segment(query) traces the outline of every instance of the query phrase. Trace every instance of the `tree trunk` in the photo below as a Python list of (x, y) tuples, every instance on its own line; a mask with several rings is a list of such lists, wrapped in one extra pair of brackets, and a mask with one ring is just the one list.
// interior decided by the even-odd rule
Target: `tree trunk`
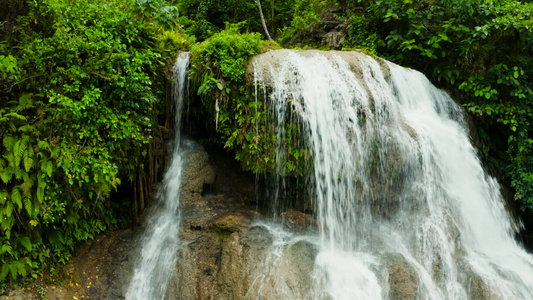
[(257, 5), (259, 9), (261, 21), (266, 35), (270, 42), (272, 39), (268, 31), (264, 18), (260, 2), (260, 0), (256, 0)]

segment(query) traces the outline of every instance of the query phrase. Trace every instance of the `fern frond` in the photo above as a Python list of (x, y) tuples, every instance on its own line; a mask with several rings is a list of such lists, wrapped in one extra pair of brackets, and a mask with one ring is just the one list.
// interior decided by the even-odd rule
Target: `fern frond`
[(16, 111), (24, 110), (26, 109), (33, 108), (34, 106), (33, 101), (32, 94), (23, 94), (23, 95), (19, 97), (19, 101), (18, 106), (16, 109)]
[(23, 115), (21, 115), (15, 112), (11, 112), (7, 114), (4, 116), (13, 118), (23, 121), (27, 121), (27, 117)]
[(41, 141), (38, 141), (37, 145), (40, 150), (46, 149), (47, 150), (50, 152), (51, 152), (51, 149), (49, 143), (43, 140), (39, 140)]
[(7, 151), (8, 152), (12, 152), (13, 150), (13, 148), (16, 142), (16, 140), (13, 136), (9, 135), (5, 135), (3, 140), (3, 144)]
[(14, 153), (12, 151), (8, 151), (4, 154), (4, 158), (6, 158), (8, 165), (14, 167), (15, 165)]
[(33, 216), (32, 211), (32, 203), (31, 198), (27, 197), (26, 196), (23, 200), (24, 208), (25, 208), (28, 215), (28, 216), (32, 217)]
[(18, 131), (26, 133), (31, 133), (36, 131), (36, 128), (34, 126), (27, 124), (25, 125), (24, 125), (18, 128)]
[(30, 195), (31, 189), (33, 185), (33, 182), (30, 180), (26, 181), (25, 181), (20, 185), (20, 189), (21, 191), (24, 196)]
[[(21, 147), (22, 139), (18, 139), (20, 140), (17, 140), (13, 147), (14, 158), (14, 162), (15, 166), (19, 166), (21, 160), (25, 149), (23, 148), (25, 147)], [(18, 150), (22, 148), (22, 151)]]
[(13, 281), (14, 279), (15, 281), (19, 274), (24, 276), (23, 273), (25, 274), (26, 272), (24, 264), (22, 262), (15, 260), (14, 260), (11, 265), (10, 269)]
[(22, 208), (22, 195), (21, 195), (19, 186), (15, 186), (12, 190), (11, 199), (12, 201), (7, 204), (12, 203), (18, 206), (18, 212), (19, 210), (19, 213)]
[(23, 177), (25, 173), (20, 167), (16, 166), (14, 168), (14, 173), (15, 177), (17, 180), (21, 180)]
[(16, 264), (18, 275), (19, 273), (22, 277), (26, 277), (27, 273), (26, 265), (25, 265), (23, 261), (19, 260), (18, 262), (17, 260), (15, 266)]
[(1, 178), (3, 182), (7, 184), (11, 179), (13, 175), (13, 167), (11, 166), (9, 166), (5, 168), (0, 170), (0, 178)]
[(4, 263), (2, 266), (2, 268), (0, 274), (0, 281), (4, 281), (8, 274), (10, 269), (11, 265), (7, 263)]
[(44, 198), (44, 190), (46, 189), (38, 187), (37, 190), (36, 194), (38, 202), (41, 203), (43, 202)]
[(10, 255), (14, 254), (13, 253), (13, 251), (12, 246), (7, 243), (5, 245), (4, 243), (0, 249), (0, 255), (6, 253)]
[(32, 246), (30, 238), (27, 236), (21, 236), (15, 239), (15, 244), (17, 245), (21, 245), (25, 247), (27, 251), (31, 251), (32, 250)]
[(23, 161), (26, 172), (29, 172), (34, 165), (34, 152), (33, 147), (28, 147), (26, 151), (24, 153)]
[(48, 160), (46, 165), (45, 167), (45, 171), (49, 177), (52, 177), (52, 174), (54, 166), (52, 161)]
[(4, 205), (7, 200), (8, 200), (9, 195), (7, 191), (8, 190), (0, 190), (0, 205)]

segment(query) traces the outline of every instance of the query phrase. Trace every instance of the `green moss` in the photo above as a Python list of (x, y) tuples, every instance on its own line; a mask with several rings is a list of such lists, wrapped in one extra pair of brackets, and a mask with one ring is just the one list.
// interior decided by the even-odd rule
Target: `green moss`
[[(240, 161), (243, 169), (257, 173), (279, 173), (297, 176), (303, 174), (303, 167), (308, 151), (298, 145), (298, 138), (299, 129), (296, 123), (287, 122), (282, 134), (285, 138), (280, 142), (274, 133), (275, 129), (269, 120), (269, 111), (268, 102), (256, 101), (253, 83), (246, 81), (246, 70), (251, 57), (269, 50), (279, 48), (278, 43), (262, 41), (260, 35), (256, 33), (240, 33), (241, 24), (227, 25), (226, 29), (192, 48), (191, 68), (190, 72), (194, 90), (198, 91), (193, 96), (194, 105), (193, 116), (203, 124), (209, 143), (235, 152), (236, 159)], [(287, 158), (283, 163), (283, 169), (277, 171), (275, 161), (276, 149), (283, 149)], [(287, 120), (292, 119), (287, 115)]]
[(224, 224), (217, 224), (213, 225), (213, 228), (218, 235), (223, 240), (229, 237), (233, 232)]

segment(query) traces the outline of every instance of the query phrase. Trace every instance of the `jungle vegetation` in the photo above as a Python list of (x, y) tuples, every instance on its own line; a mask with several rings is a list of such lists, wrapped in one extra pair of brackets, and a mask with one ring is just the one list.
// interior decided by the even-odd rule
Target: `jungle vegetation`
[(262, 125), (261, 132), (269, 132), (261, 120), (268, 109), (254, 99), (254, 91), (246, 82), (246, 67), (251, 56), (280, 47), (327, 48), (308, 37), (319, 28), (327, 28), (324, 19), (326, 12), (345, 27), (342, 50), (357, 49), (424, 72), (437, 85), (445, 89), (464, 105), (476, 126), (474, 138), (488, 170), (512, 189), (516, 203), (532, 220), (533, 202), (533, 89), (531, 81), (533, 65), (533, 3), (507, 0), (266, 0), (260, 1), (265, 24), (274, 42), (266, 41), (257, 0), (32, 0), (6, 0), (0, 6), (0, 284), (35, 278), (42, 272), (69, 259), (77, 245), (105, 231), (131, 226), (148, 200), (165, 163), (160, 151), (165, 147), (165, 135), (170, 130), (169, 71), (179, 51), (192, 51), (190, 76), (193, 84), (190, 133), (208, 144), (234, 152), (244, 169), (255, 173), (278, 172), (288, 176), (300, 176), (304, 171), (300, 162), (308, 155), (304, 147), (290, 138), (299, 128), (286, 128), (288, 156), (283, 170), (273, 170), (271, 145), (276, 137), (256, 134)]

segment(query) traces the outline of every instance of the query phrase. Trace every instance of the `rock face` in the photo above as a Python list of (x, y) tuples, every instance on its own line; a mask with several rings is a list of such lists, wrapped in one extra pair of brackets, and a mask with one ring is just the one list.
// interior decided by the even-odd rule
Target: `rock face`
[(412, 300), (416, 299), (418, 290), (418, 281), (417, 274), (411, 266), (404, 262), (392, 264), (389, 268), (389, 274), (390, 296), (389, 294), (391, 300)]
[(297, 242), (283, 249), (279, 256), (273, 255), (273, 242), (276, 238), (276, 233), (264, 226), (254, 225), (254, 221), (260, 218), (259, 213), (255, 211), (251, 201), (255, 196), (253, 177), (236, 171), (239, 167), (234, 161), (212, 154), (216, 159), (210, 159), (202, 149), (189, 157), (184, 175), (181, 208), (182, 213), (181, 246), (175, 278), (168, 290), (167, 299), (284, 299), (291, 292), (290, 299), (301, 298), (311, 287), (313, 266), (317, 250), (313, 245), (304, 241)]
[(282, 224), (291, 230), (297, 232), (305, 232), (308, 230), (318, 230), (318, 223), (314, 218), (307, 214), (297, 211), (288, 211), (281, 214)]
[(329, 48), (335, 50), (340, 50), (346, 37), (349, 24), (344, 21), (340, 21), (339, 16), (343, 15), (342, 8), (339, 6), (332, 6), (321, 12), (320, 17), (320, 22), (310, 25), (303, 30), (297, 31), (289, 43), (293, 44), (300, 47), (307, 45), (314, 45)]

